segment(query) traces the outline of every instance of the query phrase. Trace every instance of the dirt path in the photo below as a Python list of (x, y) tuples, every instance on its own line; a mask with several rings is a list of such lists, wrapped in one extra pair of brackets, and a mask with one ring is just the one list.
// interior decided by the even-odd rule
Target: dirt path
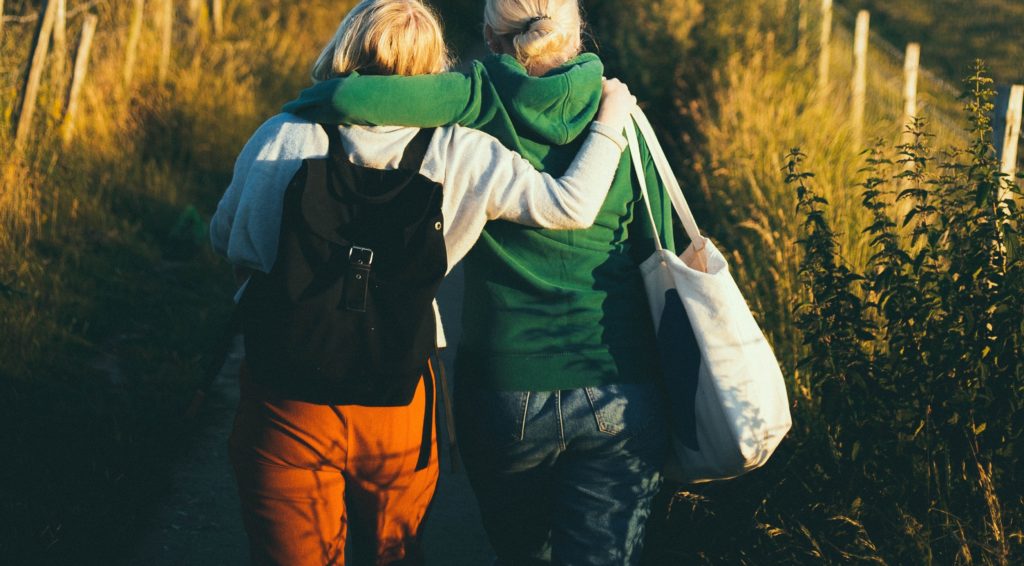
[[(132, 566), (230, 566), (248, 564), (247, 542), (240, 520), (238, 501), (228, 459), (226, 441), (231, 430), (233, 415), (238, 402), (238, 368), (243, 354), (238, 344), (214, 385), (202, 412), (203, 425), (173, 472), (173, 486), (164, 503), (147, 525), (146, 534), (124, 564)], [(452, 475), (448, 471), (446, 450), (442, 450), (442, 471), (433, 507), (425, 529), (425, 549), (429, 566), (479, 566), (492, 563), (493, 556), (481, 527), (475, 499), (463, 473)], [(460, 333), (462, 282), (461, 271), (457, 270), (442, 286), (439, 300), (450, 344), (456, 344)], [(455, 349), (448, 349), (443, 357), (451, 368)]]

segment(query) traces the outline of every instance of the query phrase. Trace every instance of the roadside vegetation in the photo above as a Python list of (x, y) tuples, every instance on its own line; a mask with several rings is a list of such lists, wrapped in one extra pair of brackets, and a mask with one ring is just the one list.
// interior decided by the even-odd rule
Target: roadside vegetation
[(816, 48), (801, 62), (793, 3), (756, 3), (741, 1), (663, 0), (628, 6), (615, 2), (588, 3), (606, 62), (636, 90), (657, 125), (707, 233), (733, 253), (731, 266), (786, 369), (795, 419), (793, 431), (766, 468), (734, 481), (706, 486), (670, 486), (664, 495), (665, 513), (653, 520), (648, 560), (652, 564), (1014, 564), (1022, 557), (1024, 510), (1019, 474), (1024, 394), (1021, 309), (1020, 210), (1006, 191), (1018, 189), (997, 173), (988, 121), (992, 93), (986, 71), (977, 68), (958, 99), (926, 83), (923, 118), (906, 131), (886, 72), (900, 65), (875, 48), (871, 51), (865, 147), (855, 146), (849, 121), (850, 50), (839, 19), (832, 48), (832, 83), (824, 90), (817, 86)]
[(969, 2), (952, 0), (839, 0), (840, 4), (853, 10), (866, 9), (872, 11), (873, 25), (886, 37), (898, 45), (913, 41), (922, 43), (925, 65), (937, 69), (949, 77), (962, 77), (969, 73), (975, 59), (985, 59), (992, 77), (999, 84), (1020, 83), (1024, 78), (1024, 4), (1016, 0), (976, 0)]
[[(227, 321), (232, 285), (229, 270), (208, 251), (205, 225), (229, 179), (235, 155), (254, 128), (308, 82), (308, 65), (351, 2), (319, 2), (291, 5), (261, 0), (226, 3), (224, 37), (213, 38), (207, 17), (191, 24), (179, 2), (168, 82), (160, 85), (156, 75), (160, 49), (156, 29), (158, 3), (148, 2), (133, 80), (125, 85), (124, 64), (132, 2), (98, 2), (92, 9), (100, 18), (74, 140), (64, 148), (59, 130), (73, 50), (60, 63), (52, 55), (44, 79), (32, 134), (21, 155), (13, 155), (10, 129), (0, 127), (0, 329), (0, 449), (5, 457), (0, 473), (0, 562), (7, 564), (110, 564), (127, 551), (145, 520), (147, 507), (164, 492), (167, 469), (188, 429), (181, 419), (198, 379), (202, 354)], [(35, 23), (5, 23), (0, 41), (0, 113), (6, 125), (15, 112)], [(39, 1), (7, 1), (4, 14), (30, 15), (39, 11)], [(69, 19), (68, 45), (76, 46), (81, 17)], [(84, 3), (70, 1), (69, 11)]]

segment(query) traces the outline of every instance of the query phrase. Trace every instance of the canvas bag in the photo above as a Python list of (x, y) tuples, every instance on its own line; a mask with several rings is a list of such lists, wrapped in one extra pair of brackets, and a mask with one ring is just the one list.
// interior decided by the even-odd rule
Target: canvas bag
[(710, 240), (703, 237), (647, 118), (637, 108), (632, 115), (646, 143), (675, 210), (692, 242), (685, 252), (679, 256), (663, 247), (650, 205), (635, 128), (626, 127), (628, 143), (656, 243), (656, 251), (640, 265), (653, 318), (669, 400), (670, 426), (674, 456), (665, 470), (668, 478), (694, 483), (733, 478), (763, 465), (792, 426), (785, 384), (779, 364), (728, 269), (726, 259)]

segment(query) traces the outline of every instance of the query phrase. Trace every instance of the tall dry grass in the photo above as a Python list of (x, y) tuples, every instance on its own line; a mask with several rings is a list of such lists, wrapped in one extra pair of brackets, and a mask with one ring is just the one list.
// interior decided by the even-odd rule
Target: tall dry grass
[[(180, 418), (196, 382), (204, 348), (220, 331), (230, 306), (231, 282), (225, 266), (207, 250), (204, 227), (229, 180), (234, 157), (252, 131), (309, 82), (309, 67), (353, 1), (288, 3), (272, 0), (225, 1), (224, 36), (212, 38), (207, 19), (192, 23), (186, 2), (175, 2), (173, 47), (167, 83), (157, 81), (159, 2), (148, 2), (133, 81), (125, 85), (124, 71), (131, 2), (69, 0), (69, 13), (84, 5), (100, 17), (72, 143), (62, 146), (60, 133), (70, 69), (82, 16), (69, 20), (69, 53), (48, 60), (30, 140), (21, 154), (13, 154), (10, 128), (0, 128), (0, 354), (0, 437), (6, 461), (0, 482), (18, 488), (0, 493), (0, 555), (5, 563), (110, 563), (128, 549), (149, 503), (160, 494), (181, 428)], [(0, 44), (0, 117), (11, 123), (25, 71), (34, 24), (6, 22)], [(40, 1), (6, 2), (6, 14), (29, 15), (39, 10)]]

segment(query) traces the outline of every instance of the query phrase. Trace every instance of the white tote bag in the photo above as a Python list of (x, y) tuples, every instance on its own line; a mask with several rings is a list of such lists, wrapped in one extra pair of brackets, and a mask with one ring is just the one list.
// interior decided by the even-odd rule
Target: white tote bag
[[(785, 385), (779, 364), (728, 269), (726, 259), (711, 241), (702, 236), (676, 179), (646, 117), (638, 109), (632, 115), (645, 140), (675, 210), (692, 242), (681, 256), (663, 248), (651, 209), (635, 130), (626, 127), (631, 154), (655, 237), (656, 252), (640, 266), (655, 326), (669, 400), (671, 436), (675, 454), (666, 469), (666, 475), (679, 481), (702, 482), (732, 478), (764, 465), (792, 425)], [(707, 268), (703, 271), (691, 268), (688, 264)]]

